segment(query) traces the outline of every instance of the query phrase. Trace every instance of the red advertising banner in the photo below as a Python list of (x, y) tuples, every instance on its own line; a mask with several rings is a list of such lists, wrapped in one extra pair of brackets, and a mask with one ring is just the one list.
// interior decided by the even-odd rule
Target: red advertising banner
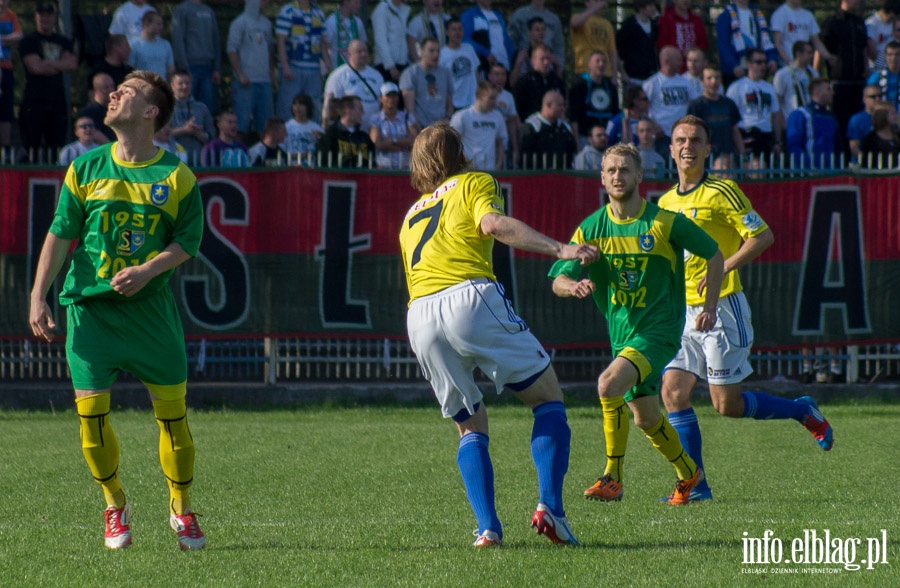
[[(199, 174), (207, 225), (200, 256), (178, 271), (173, 283), (188, 333), (283, 334), (343, 334), (361, 336), (404, 336), (406, 296), (397, 237), (402, 217), (417, 197), (404, 174), (331, 172), (295, 169)], [(900, 217), (897, 196), (900, 177), (840, 177), (775, 182), (743, 181), (741, 187), (775, 234), (776, 244), (741, 272), (757, 326), (756, 343), (766, 345), (900, 339), (900, 324), (889, 316), (900, 279)], [(63, 170), (0, 169), (4, 189), (0, 198), (0, 336), (27, 336), (27, 317), (22, 316), (41, 244), (52, 216)], [(545, 275), (551, 260), (501, 247), (495, 254), (499, 278), (506, 283), (518, 310), (547, 344), (592, 342), (605, 338), (605, 324), (588, 304), (575, 307), (551, 296)], [(560, 240), (567, 240), (578, 223), (604, 203), (600, 179), (566, 174), (499, 175), (511, 215)], [(644, 182), (641, 192), (651, 199), (670, 188), (670, 183)]]

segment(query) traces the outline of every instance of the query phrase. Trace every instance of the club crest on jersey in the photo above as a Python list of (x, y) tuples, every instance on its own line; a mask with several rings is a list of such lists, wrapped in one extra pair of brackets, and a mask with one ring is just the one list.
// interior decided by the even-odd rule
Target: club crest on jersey
[(741, 220), (744, 225), (747, 229), (751, 231), (755, 230), (759, 228), (764, 224), (761, 218), (756, 212), (751, 210), (751, 211), (741, 216)]
[(123, 256), (129, 256), (136, 252), (145, 242), (145, 231), (134, 231), (130, 229), (126, 229), (120, 233), (116, 248), (117, 254)]
[(633, 289), (638, 282), (639, 276), (639, 272), (635, 271), (623, 271), (619, 273), (619, 287), (625, 290), (629, 290)]
[(653, 250), (655, 243), (655, 236), (648, 234), (644, 234), (639, 236), (639, 245), (641, 250), (645, 252), (649, 252)]
[(153, 205), (160, 206), (165, 205), (169, 197), (169, 188), (167, 185), (157, 184), (152, 184), (150, 191), (150, 198)]

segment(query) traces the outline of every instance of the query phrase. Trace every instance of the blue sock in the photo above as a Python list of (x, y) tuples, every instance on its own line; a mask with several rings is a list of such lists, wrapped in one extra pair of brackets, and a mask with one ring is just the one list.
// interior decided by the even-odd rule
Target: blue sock
[(489, 437), (482, 433), (473, 432), (465, 435), (460, 439), (458, 452), (457, 461), (469, 501), (477, 521), (479, 534), (486, 530), (490, 530), (502, 535), (502, 528), (495, 509), (494, 478), (493, 468), (488, 449)]
[(568, 468), (570, 451), (571, 431), (568, 425), (565, 406), (562, 401), (544, 402), (533, 410), (534, 418), (531, 447), (533, 460), (537, 471), (540, 501), (545, 504), (553, 515), (560, 517), (565, 516), (562, 497), (563, 483)]
[(745, 406), (742, 418), (752, 418), (758, 420), (783, 419), (791, 418), (800, 422), (806, 414), (808, 408), (805, 404), (778, 397), (762, 392), (742, 392)]
[[(689, 408), (680, 411), (668, 413), (668, 418), (673, 428), (677, 431), (681, 444), (690, 457), (694, 460), (699, 467), (705, 470), (702, 454), (702, 437), (697, 418), (693, 408)], [(705, 490), (709, 489), (708, 483), (705, 478), (697, 487), (698, 490)]]

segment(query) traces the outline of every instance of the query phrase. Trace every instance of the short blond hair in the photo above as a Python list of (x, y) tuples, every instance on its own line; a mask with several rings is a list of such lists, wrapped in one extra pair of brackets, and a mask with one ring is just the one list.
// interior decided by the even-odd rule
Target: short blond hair
[(601, 171), (605, 169), (605, 164), (609, 156), (619, 156), (627, 158), (630, 158), (635, 167), (636, 170), (642, 170), (642, 162), (640, 154), (637, 148), (632, 143), (618, 143), (605, 150), (601, 164)]
[(413, 188), (422, 194), (432, 192), (440, 186), (447, 178), (468, 170), (471, 162), (465, 156), (462, 139), (459, 133), (446, 122), (442, 121), (433, 124), (422, 130), (415, 140), (411, 151), (410, 162), (410, 182)]

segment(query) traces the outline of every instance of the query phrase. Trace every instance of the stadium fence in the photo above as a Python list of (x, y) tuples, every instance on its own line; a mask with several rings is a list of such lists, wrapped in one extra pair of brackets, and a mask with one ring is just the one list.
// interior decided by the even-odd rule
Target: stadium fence
[[(294, 338), (257, 338), (227, 339), (191, 338), (187, 343), (190, 381), (215, 381), (260, 382), (271, 385), (287, 382), (412, 382), (424, 379), (407, 341), (391, 339)], [(810, 355), (803, 355), (799, 349), (757, 349), (750, 359), (755, 372), (751, 380), (799, 378), (803, 371), (803, 361), (807, 360), (826, 369), (831, 360), (839, 361), (848, 383), (867, 382), (884, 379), (896, 379), (900, 374), (900, 346), (890, 343), (818, 348)], [(19, 339), (0, 339), (0, 381), (52, 381), (69, 379), (63, 342), (50, 343)], [(572, 382), (593, 380), (613, 360), (607, 347), (584, 347), (580, 348), (550, 348), (554, 366), (561, 380)], [(134, 378), (126, 373), (125, 380)]]

